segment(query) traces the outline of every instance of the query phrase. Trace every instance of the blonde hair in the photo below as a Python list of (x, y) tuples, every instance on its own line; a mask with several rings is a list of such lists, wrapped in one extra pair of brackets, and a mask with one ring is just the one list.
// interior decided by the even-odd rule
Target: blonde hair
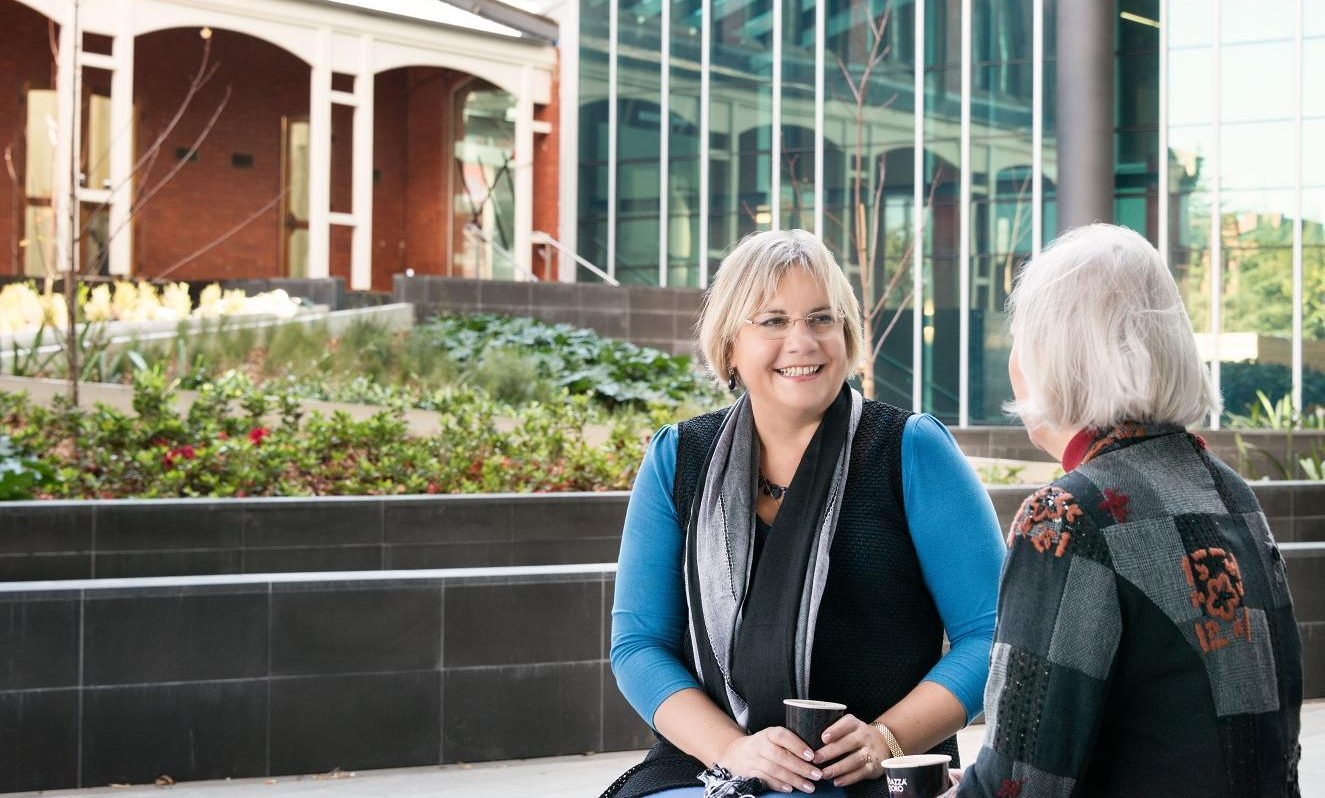
[(697, 328), (701, 352), (714, 379), (724, 387), (729, 379), (731, 349), (744, 322), (772, 299), (783, 276), (794, 267), (803, 269), (825, 288), (834, 312), (843, 318), (847, 362), (850, 370), (857, 368), (863, 349), (860, 305), (849, 282), (828, 249), (817, 237), (803, 229), (754, 232), (746, 237), (723, 259), (712, 284), (705, 295)]
[(1098, 223), (1068, 230), (1025, 266), (1006, 305), (1028, 394), (1024, 401), (1007, 403), (1004, 410), (1019, 416), (1028, 427), (1047, 425), (1059, 429), (1108, 429), (1125, 419), (1193, 426), (1220, 409), (1220, 400), (1197, 350), (1191, 323), (1171, 274), (1156, 249), (1144, 237), (1124, 227)]

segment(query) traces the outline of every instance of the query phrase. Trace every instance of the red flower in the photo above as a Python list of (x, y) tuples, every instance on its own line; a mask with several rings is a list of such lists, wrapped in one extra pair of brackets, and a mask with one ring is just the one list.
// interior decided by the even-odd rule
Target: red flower
[(253, 445), (261, 445), (263, 439), (270, 434), (270, 429), (263, 427), (257, 427), (248, 432), (248, 438)]
[(218, 440), (228, 440), (228, 436), (226, 432), (222, 431), (218, 433)]
[(430, 481), (426, 488), (426, 493), (431, 494), (435, 494), (439, 492), (439, 488), (438, 484), (434, 481)]
[(1000, 788), (995, 794), (999, 798), (1018, 798), (1025, 783), (1029, 779), (1024, 777), (1018, 780), (1004, 779)]
[(178, 455), (190, 460), (195, 458), (196, 454), (195, 449), (191, 445), (185, 444), (175, 450)]
[(1099, 509), (1107, 512), (1113, 517), (1115, 521), (1121, 523), (1125, 521), (1127, 517), (1130, 498), (1125, 492), (1110, 488), (1104, 490), (1105, 500), (1099, 504)]

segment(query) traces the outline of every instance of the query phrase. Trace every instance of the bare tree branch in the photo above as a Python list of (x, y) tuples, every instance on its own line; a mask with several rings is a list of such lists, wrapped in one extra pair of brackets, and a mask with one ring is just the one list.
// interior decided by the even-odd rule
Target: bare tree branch
[(283, 199), (291, 189), (287, 187), (254, 213), (207, 244), (179, 260), (155, 276), (152, 280), (159, 281), (163, 280), (179, 268), (223, 243), (241, 230), (264, 214)]

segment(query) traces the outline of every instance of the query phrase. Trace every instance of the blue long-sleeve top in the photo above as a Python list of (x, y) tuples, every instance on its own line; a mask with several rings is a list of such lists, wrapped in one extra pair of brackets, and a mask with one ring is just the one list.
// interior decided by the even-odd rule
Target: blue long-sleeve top
[[(995, 623), (998, 582), (1006, 550), (990, 497), (946, 428), (930, 415), (917, 413), (906, 421), (902, 442), (904, 508), (923, 576), (943, 621), (951, 648), (924, 678), (948, 689), (964, 705), (968, 721), (981, 711)], [(621, 692), (644, 720), (652, 725), (656, 710), (670, 696), (683, 689), (701, 687), (683, 663), (679, 645), (687, 621), (683, 579), (684, 532), (672, 498), (678, 440), (675, 426), (664, 426), (651, 441), (634, 484), (624, 526), (612, 612), (611, 663)]]

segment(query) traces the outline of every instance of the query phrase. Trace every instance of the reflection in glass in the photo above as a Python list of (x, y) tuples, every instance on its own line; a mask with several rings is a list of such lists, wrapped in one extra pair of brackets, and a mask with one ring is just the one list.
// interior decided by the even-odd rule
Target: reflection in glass
[(827, 6), (825, 89), (825, 146), (824, 239), (860, 293), (870, 344), (865, 357), (878, 353), (862, 387), (876, 398), (908, 407), (911, 403), (913, 380), (912, 355), (912, 257), (914, 198), (914, 3), (855, 0), (836, 0)]
[(458, 128), (455, 132), (454, 158), (458, 171), (458, 188), (454, 203), (460, 225), (473, 224), (481, 231), (479, 235), (465, 235), (455, 258), (458, 273), (485, 279), (516, 280), (515, 266), (510, 255), (514, 240), (514, 182), (510, 166), (514, 153), (515, 131), (513, 117), (515, 102), (513, 95), (491, 86), (466, 92), (458, 107)]
[[(1303, 389), (1302, 406), (1308, 413), (1325, 406), (1325, 245), (1304, 248), (1303, 267)], [(1314, 237), (1318, 241), (1325, 239), (1319, 226), (1315, 226)], [(1320, 197), (1321, 203), (1325, 205), (1325, 197)]]
[(671, 6), (670, 55), (670, 98), (667, 252), (668, 262), (668, 285), (676, 287), (699, 287), (699, 198), (700, 166), (699, 155), (700, 87), (702, 0), (680, 0)]
[(752, 4), (737, 0), (713, 0), (711, 7), (710, 162), (709, 274), (714, 274), (724, 254), (748, 232), (771, 228), (772, 210), (770, 203), (771, 153), (772, 8), (767, 4)]
[[(576, 249), (581, 256), (605, 272), (609, 269), (607, 254), (608, 235), (607, 224), (609, 195), (608, 190), (609, 113), (608, 102), (609, 57), (608, 4), (612, 0), (581, 0), (579, 59), (579, 110), (578, 203)], [(576, 281), (597, 283), (600, 279), (582, 266), (577, 266)]]
[(927, 198), (922, 257), (924, 287), (921, 379), (922, 409), (948, 423), (959, 420), (959, 393), (960, 301), (959, 297), (960, 173), (961, 41), (959, 0), (925, 0), (924, 150), (924, 191)]
[(778, 200), (779, 226), (785, 229), (793, 228), (812, 229), (814, 201), (815, 97), (815, 0), (776, 0), (782, 3), (782, 74), (780, 178), (781, 196)]
[(615, 278), (624, 285), (659, 285), (660, 187), (661, 81), (659, 54), (661, 43), (661, 5), (655, 0), (634, 0), (621, 3), (618, 20), (617, 145)]

